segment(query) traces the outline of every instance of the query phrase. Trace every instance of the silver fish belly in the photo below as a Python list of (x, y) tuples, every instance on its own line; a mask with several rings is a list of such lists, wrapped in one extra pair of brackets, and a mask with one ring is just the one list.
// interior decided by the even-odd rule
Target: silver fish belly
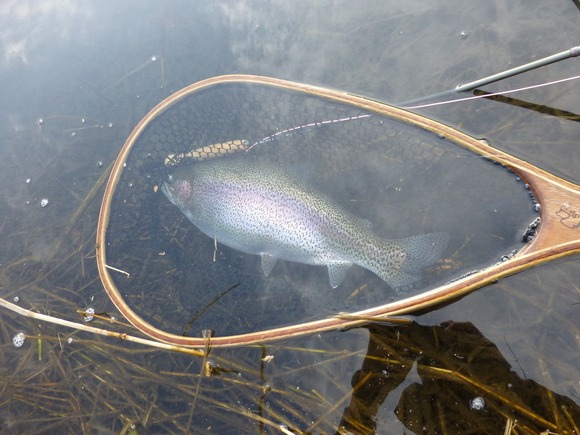
[(382, 239), (372, 231), (368, 222), (356, 216), (298, 178), (276, 167), (245, 160), (217, 158), (187, 166), (178, 166), (162, 186), (162, 190), (171, 202), (178, 207), (199, 230), (227, 246), (247, 253), (260, 255), (263, 273), (268, 276), (278, 259), (310, 264), (327, 266), (331, 286), (335, 288), (343, 281), (350, 266), (356, 264), (374, 272), (395, 289), (408, 287), (420, 279), (421, 269), (435, 262), (441, 255), (448, 242), (448, 236), (443, 233), (433, 233), (395, 240)]

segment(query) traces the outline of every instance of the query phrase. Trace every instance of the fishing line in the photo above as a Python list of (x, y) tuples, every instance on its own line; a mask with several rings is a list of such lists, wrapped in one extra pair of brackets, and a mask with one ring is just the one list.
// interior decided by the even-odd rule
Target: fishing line
[(289, 128), (275, 133), (271, 135), (265, 137), (254, 143), (246, 149), (246, 152), (251, 150), (256, 145), (272, 141), (277, 137), (284, 134), (290, 133), (290, 134), (302, 129), (313, 127), (319, 127), (324, 125), (333, 124), (341, 122), (349, 121), (367, 118), (373, 116), (369, 114), (365, 114), (361, 115), (347, 117), (328, 120), (313, 122), (306, 124)]
[(573, 80), (580, 78), (580, 75), (545, 83), (520, 88), (512, 90), (496, 92), (483, 95), (467, 97), (458, 99), (432, 103), (413, 106), (403, 106), (400, 108), (407, 109), (414, 109), (437, 106), (477, 99), (486, 98), (500, 95), (504, 95), (532, 89), (539, 88), (547, 86), (561, 83)]
[[(504, 95), (543, 87), (579, 79), (580, 75), (554, 81), (520, 88), (506, 91), (501, 91), (494, 93), (490, 93), (457, 99), (412, 106), (399, 106), (404, 109), (414, 109), (438, 106), (478, 99)], [(317, 121), (285, 129), (263, 138), (255, 142), (244, 150), (248, 152), (257, 145), (269, 142), (275, 140), (278, 136), (286, 134), (292, 134), (300, 130), (315, 127), (349, 121), (357, 120), (371, 117), (371, 114), (366, 114), (354, 116), (334, 119), (321, 121)]]

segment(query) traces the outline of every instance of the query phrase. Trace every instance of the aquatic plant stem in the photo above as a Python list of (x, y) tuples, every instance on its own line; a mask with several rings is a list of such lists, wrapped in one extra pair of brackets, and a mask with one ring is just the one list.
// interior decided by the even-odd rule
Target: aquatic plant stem
[(22, 308), (12, 303), (0, 298), (0, 306), (8, 309), (20, 315), (31, 318), (79, 330), (86, 331), (99, 335), (114, 337), (123, 340), (163, 349), (184, 353), (200, 357), (204, 357), (204, 352), (200, 350), (177, 346), (155, 341), (132, 336), (125, 333), (121, 333), (93, 327), (83, 324), (57, 318)]

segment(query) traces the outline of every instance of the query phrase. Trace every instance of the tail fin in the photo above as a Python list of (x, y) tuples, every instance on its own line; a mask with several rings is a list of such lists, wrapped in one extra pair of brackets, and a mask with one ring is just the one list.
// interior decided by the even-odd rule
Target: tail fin
[(399, 246), (402, 251), (402, 261), (393, 263), (385, 270), (381, 270), (379, 274), (388, 284), (398, 291), (404, 290), (410, 287), (421, 279), (421, 270), (437, 261), (441, 256), (449, 241), (449, 235), (445, 233), (429, 233), (431, 234), (418, 235), (403, 239), (393, 240), (391, 242)]

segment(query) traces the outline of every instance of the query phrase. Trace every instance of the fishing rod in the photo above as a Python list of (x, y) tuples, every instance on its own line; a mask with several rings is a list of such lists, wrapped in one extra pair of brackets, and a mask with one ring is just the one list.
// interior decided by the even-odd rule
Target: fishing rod
[(453, 89), (422, 97), (406, 101), (398, 104), (399, 107), (409, 106), (423, 101), (450, 96), (458, 93), (471, 91), (479, 87), (505, 79), (517, 75), (557, 62), (570, 58), (580, 56), (580, 46), (576, 46), (570, 49), (514, 68), (477, 80), (465, 84), (459, 85)]

